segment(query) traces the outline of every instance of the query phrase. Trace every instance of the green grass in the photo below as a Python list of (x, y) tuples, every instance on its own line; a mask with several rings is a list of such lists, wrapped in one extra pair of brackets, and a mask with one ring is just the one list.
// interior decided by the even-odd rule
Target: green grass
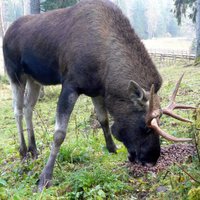
[[(21, 163), (18, 153), (18, 136), (12, 109), (12, 101), (10, 88), (5, 78), (0, 78), (0, 133), (1, 137), (0, 144), (0, 199), (22, 200), (37, 199), (93, 199), (97, 200), (106, 199), (189, 199), (197, 199), (200, 192), (199, 184), (192, 179), (176, 165), (170, 167), (167, 171), (163, 171), (158, 174), (154, 174), (150, 173), (142, 177), (134, 178), (124, 164), (127, 159), (127, 152), (125, 148), (121, 143), (116, 141), (118, 148), (118, 154), (109, 154), (105, 147), (105, 143), (101, 129), (92, 129), (91, 126), (93, 119), (94, 109), (89, 98), (82, 96), (78, 101), (75, 107), (70, 120), (67, 136), (60, 150), (54, 171), (53, 186), (41, 193), (36, 192), (37, 187), (36, 184), (39, 176), (48, 158), (53, 135), (55, 119), (55, 113), (58, 95), (60, 91), (60, 87), (51, 87), (45, 88), (46, 93), (45, 98), (39, 101), (34, 111), (34, 121), (37, 144), (39, 152), (39, 156), (37, 160), (31, 160)], [(177, 97), (177, 102), (195, 105), (200, 104), (200, 68), (190, 67), (184, 68), (178, 65), (168, 67), (158, 68), (164, 80), (163, 86), (160, 92), (160, 96), (162, 96), (162, 106), (167, 106), (168, 98), (177, 80), (183, 72), (186, 72)], [(188, 137), (193, 137), (193, 132), (197, 131), (194, 125), (186, 124), (167, 117), (162, 116), (162, 127), (175, 136)], [(200, 181), (200, 175), (199, 171), (200, 165), (198, 158), (195, 156), (182, 165), (185, 171)], [(192, 119), (193, 115), (191, 111), (178, 111), (183, 116)], [(163, 139), (162, 139), (162, 145), (171, 144)], [(158, 192), (159, 188), (164, 188), (163, 192)]]

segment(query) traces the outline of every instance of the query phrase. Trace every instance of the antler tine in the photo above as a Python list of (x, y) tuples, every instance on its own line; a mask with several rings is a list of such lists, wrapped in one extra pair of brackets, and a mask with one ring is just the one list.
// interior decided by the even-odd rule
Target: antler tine
[(149, 106), (149, 107), (146, 117), (146, 122), (148, 126), (152, 126), (150, 125), (152, 120), (152, 119), (157, 118), (160, 116), (160, 109), (155, 109), (154, 102), (155, 104), (154, 100), (154, 96), (155, 92), (153, 91), (155, 91), (154, 84), (152, 84), (150, 91)]
[[(193, 140), (190, 138), (178, 138), (171, 135), (162, 130), (159, 126), (159, 119), (161, 115), (161, 110), (159, 109), (155, 109), (154, 106), (154, 85), (152, 85), (150, 92), (149, 106), (149, 110), (146, 116), (146, 122), (149, 128), (153, 129), (155, 132), (156, 133), (161, 136), (168, 140), (176, 142), (187, 142)], [(165, 114), (182, 121), (187, 122), (193, 122), (189, 120), (181, 117), (179, 115), (175, 114), (172, 112), (173, 110), (178, 108), (183, 109), (193, 109), (195, 108), (191, 106), (181, 105), (176, 104), (175, 100), (178, 90), (180, 86), (181, 81), (184, 75), (183, 73), (176, 85), (172, 95), (170, 98), (170, 103), (166, 108), (162, 109), (163, 114)]]
[(175, 99), (177, 95), (180, 85), (181, 82), (184, 75), (184, 72), (179, 79), (176, 85), (171, 97), (170, 96), (170, 101), (173, 102), (175, 102)]
[(151, 124), (151, 128), (154, 129), (157, 134), (160, 135), (166, 139), (170, 141), (179, 142), (188, 142), (193, 140), (190, 138), (178, 138), (171, 135), (170, 135), (161, 129), (158, 124), (156, 119), (152, 119)]
[(163, 109), (162, 112), (163, 110), (163, 114), (165, 114), (174, 118), (181, 121), (186, 122), (192, 123), (192, 121), (188, 119), (181, 117), (178, 115), (172, 112), (167, 109)]
[(155, 90), (154, 85), (153, 83), (150, 90), (150, 94), (149, 105), (149, 113), (152, 113), (154, 108), (154, 92)]
[(196, 109), (196, 107), (192, 106), (190, 106), (182, 104), (175, 104), (177, 105), (173, 108), (176, 109)]
[(175, 109), (196, 109), (195, 107), (181, 104), (176, 104), (175, 100), (178, 90), (180, 86), (180, 84), (184, 75), (184, 72), (179, 79), (176, 85), (171, 97), (169, 98), (170, 102), (170, 103), (166, 108), (162, 109), (163, 113), (164, 114), (165, 114), (181, 121), (186, 122), (191, 122), (189, 123), (193, 122), (189, 120), (179, 116), (179, 115), (173, 113), (172, 111)]

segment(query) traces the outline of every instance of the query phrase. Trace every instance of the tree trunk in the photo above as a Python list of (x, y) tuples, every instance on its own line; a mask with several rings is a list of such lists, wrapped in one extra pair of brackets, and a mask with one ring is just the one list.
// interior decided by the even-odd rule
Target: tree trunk
[(0, 34), (2, 37), (2, 39), (5, 33), (4, 23), (3, 16), (3, 9), (2, 0), (0, 3)]
[[(3, 1), (1, 0), (0, 3), (0, 40), (1, 38), (0, 44), (0, 48), (1, 48), (3, 47), (1, 46), (3, 42), (3, 38), (5, 33), (5, 29), (3, 15)], [(0, 66), (1, 67), (3, 67), (2, 71), (0, 68), (0, 75), (5, 75), (6, 72), (5, 69), (4, 61), (2, 52), (0, 52), (0, 61), (2, 61), (2, 66)], [(0, 49), (1, 50), (3, 49)]]
[[(30, 13), (33, 14), (39, 14), (40, 12), (40, 0), (30, 0)], [(45, 94), (44, 87), (43, 85), (40, 90), (39, 99), (40, 99), (44, 98)]]
[(23, 0), (22, 3), (23, 3), (23, 7), (24, 15), (26, 15), (30, 14), (30, 0)]
[(196, 60), (199, 64), (200, 60), (200, 0), (197, 0), (197, 8), (196, 23), (196, 37), (197, 41), (196, 54)]
[(36, 14), (40, 13), (40, 0), (30, 0), (30, 8), (31, 14)]

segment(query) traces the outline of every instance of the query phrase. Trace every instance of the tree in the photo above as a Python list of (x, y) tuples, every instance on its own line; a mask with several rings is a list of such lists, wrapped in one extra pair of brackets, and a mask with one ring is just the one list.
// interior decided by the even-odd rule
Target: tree
[(136, 32), (142, 40), (143, 39), (147, 39), (148, 37), (148, 22), (147, 18), (145, 14), (146, 9), (145, 2), (144, 0), (138, 0), (133, 2), (135, 3), (132, 5), (131, 14), (129, 14), (129, 17), (130, 21), (134, 28)]
[(177, 19), (179, 24), (181, 23), (183, 15), (185, 17), (189, 17), (194, 23), (196, 20), (196, 15), (197, 11), (196, 2), (199, 0), (174, 0), (174, 7), (175, 5), (174, 13)]
[(0, 37), (1, 35), (3, 39), (3, 37), (5, 32), (4, 26), (3, 13), (3, 9), (2, 0), (0, 3)]
[(22, 0), (23, 11), (23, 15), (27, 15), (30, 14), (30, 0)]
[(197, 58), (196, 60), (197, 62), (200, 58), (200, 0), (197, 0), (197, 7), (196, 22), (196, 37), (197, 41), (196, 48), (196, 54)]
[(30, 13), (32, 14), (36, 14), (40, 13), (40, 0), (30, 0)]
[(68, 7), (73, 5), (80, 1), (81, 0), (47, 0), (41, 3), (41, 10), (47, 12), (45, 11), (61, 8)]
[(189, 17), (195, 24), (196, 22), (196, 62), (199, 63), (200, 59), (200, 0), (174, 0), (175, 4), (174, 3), (175, 7), (174, 12), (179, 24), (180, 24), (182, 20), (182, 16), (187, 17)]

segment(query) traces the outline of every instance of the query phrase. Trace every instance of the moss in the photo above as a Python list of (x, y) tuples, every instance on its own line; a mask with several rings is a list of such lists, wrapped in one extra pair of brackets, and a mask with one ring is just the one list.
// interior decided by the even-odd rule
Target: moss
[(198, 188), (192, 188), (188, 193), (188, 199), (191, 200), (196, 200), (200, 199), (200, 187), (196, 187)]

